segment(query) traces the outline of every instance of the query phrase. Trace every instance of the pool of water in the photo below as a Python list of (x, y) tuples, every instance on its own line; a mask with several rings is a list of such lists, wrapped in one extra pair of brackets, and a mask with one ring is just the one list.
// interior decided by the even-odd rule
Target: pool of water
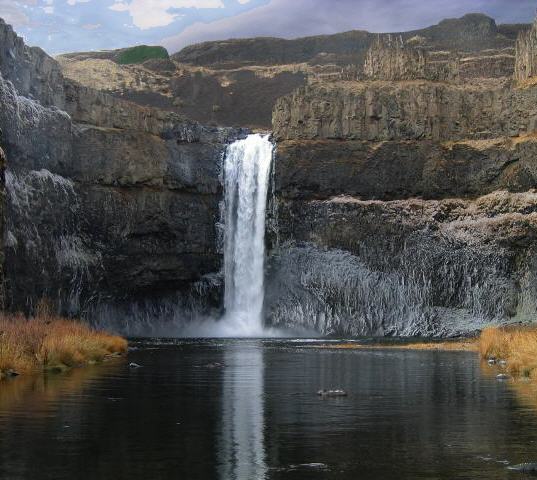
[[(98, 366), (72, 370), (65, 374), (20, 378), (0, 384), (0, 479), (190, 479), (362, 479), (524, 479), (524, 475), (507, 470), (508, 465), (537, 460), (537, 412), (530, 398), (524, 399), (509, 382), (498, 382), (473, 353), (384, 350), (341, 350), (318, 348), (318, 342), (279, 340), (218, 340), (160, 341), (133, 341), (128, 360), (114, 360)], [(345, 388), (349, 396), (342, 398), (320, 398), (316, 392), (321, 388)], [(137, 362), (141, 368), (129, 368), (128, 362)]]

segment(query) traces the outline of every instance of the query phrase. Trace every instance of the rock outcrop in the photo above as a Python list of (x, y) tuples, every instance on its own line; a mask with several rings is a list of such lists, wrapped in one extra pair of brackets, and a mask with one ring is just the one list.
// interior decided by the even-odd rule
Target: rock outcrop
[(29, 49), (3, 22), (0, 26), (0, 36), (16, 46), (15, 56), (28, 60), (11, 62), (11, 49), (0, 51), (0, 127), (4, 134), (3, 145), (9, 160), (6, 181), (5, 285), (7, 308), (29, 311), (42, 297), (48, 297), (65, 313), (89, 316), (114, 311), (116, 329), (121, 325), (118, 313), (129, 313), (132, 327), (134, 312), (151, 320), (148, 310), (166, 304), (181, 305), (184, 312), (195, 303), (198, 308), (219, 308), (220, 285), (217, 278), (221, 265), (217, 226), (222, 192), (220, 177), (222, 159), (227, 143), (243, 133), (239, 130), (207, 127), (174, 113), (134, 104), (63, 78), (58, 64), (39, 50)]
[(229, 142), (245, 134), (245, 130), (214, 125), (238, 125), (268, 128), (272, 120), (277, 146), (269, 211), (266, 309), (268, 322), (278, 326), (303, 326), (334, 335), (451, 335), (470, 332), (490, 322), (532, 321), (537, 313), (537, 162), (537, 88), (531, 85), (535, 29), (522, 25), (499, 26), (488, 16), (473, 14), (425, 29), (382, 37), (364, 31), (294, 40), (256, 39), (215, 42), (189, 47), (171, 57), (120, 66), (121, 51), (71, 54), (57, 62), (38, 49), (27, 48), (5, 23), (0, 23), (0, 127), (7, 157), (4, 243), (5, 297), (8, 308), (29, 311), (41, 297), (50, 297), (63, 312), (97, 318), (115, 328), (128, 325), (130, 334), (158, 319), (166, 322), (168, 335), (177, 321), (221, 309), (221, 233), (219, 229), (222, 157)]
[(516, 61), (514, 77), (519, 82), (526, 82), (537, 77), (537, 22), (534, 22), (531, 28), (520, 33), (517, 39), (516, 46)]
[[(454, 52), (434, 52), (425, 46), (433, 40), (422, 34), (411, 38), (403, 36), (380, 41), (369, 50), (365, 65), (366, 80), (314, 82), (277, 101), (273, 114), (274, 136), (278, 142), (274, 171), (274, 193), (270, 232), (271, 250), (268, 273), (267, 310), (271, 323), (280, 326), (300, 325), (333, 335), (453, 335), (470, 332), (490, 323), (534, 321), (537, 311), (535, 296), (537, 234), (537, 142), (537, 89), (529, 84), (519, 89), (513, 80), (515, 61), (511, 47), (495, 43), (492, 50), (457, 56), (458, 75), (433, 77), (429, 68), (436, 61), (445, 64)], [(499, 33), (496, 25), (474, 15), (477, 30), (459, 29), (453, 45), (466, 41), (472, 46)], [(517, 45), (516, 64), (527, 63), (532, 34), (522, 29)], [(449, 38), (450, 21), (441, 23), (433, 34)]]
[(152, 106), (183, 114), (202, 123), (225, 126), (237, 125), (270, 130), (272, 109), (278, 99), (307, 84), (361, 79), (386, 80), (416, 80), (446, 81), (511, 77), (514, 70), (514, 47), (517, 33), (526, 29), (525, 25), (496, 25), (493, 19), (483, 15), (471, 14), (458, 19), (446, 20), (437, 25), (416, 31), (382, 35), (359, 31), (289, 40), (272, 38), (237, 39), (204, 43), (187, 47), (173, 55), (170, 60), (150, 60), (141, 64), (120, 65), (118, 60), (124, 54), (124, 50), (64, 54), (58, 57), (65, 76), (79, 83), (146, 106)]
[(402, 36), (396, 37), (389, 35), (379, 36), (366, 54), (363, 71), (365, 78), (374, 80), (393, 81), (418, 80), (448, 81), (457, 79), (459, 75), (458, 57), (448, 54), (446, 59), (441, 58), (440, 55), (436, 55), (435, 61), (431, 61), (430, 55), (428, 51), (420, 47), (422, 43), (422, 37), (414, 37), (405, 43)]
[(39, 101), (43, 106), (55, 106), (59, 108), (63, 107), (63, 99), (62, 76), (60, 66), (40, 48), (26, 46), (21, 38), (16, 35), (11, 26), (6, 24), (0, 17), (0, 70), (4, 79), (12, 82), (19, 95)]
[(441, 85), (435, 82), (420, 81), (404, 82), (343, 82), (313, 85), (301, 88), (291, 95), (278, 100), (273, 117), (275, 137), (279, 139), (320, 139), (324, 138), (373, 141), (396, 140), (443, 140), (480, 139), (521, 135), (534, 131), (537, 118), (537, 111), (534, 106), (535, 94), (534, 89), (510, 89), (508, 83), (495, 79), (473, 83)]

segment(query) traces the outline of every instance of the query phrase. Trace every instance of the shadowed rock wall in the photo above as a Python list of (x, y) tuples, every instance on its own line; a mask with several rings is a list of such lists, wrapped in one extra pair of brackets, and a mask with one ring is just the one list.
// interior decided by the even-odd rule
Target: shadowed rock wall
[[(200, 308), (219, 308), (220, 284), (214, 278), (221, 268), (217, 226), (220, 213), (219, 203), (222, 195), (220, 179), (222, 159), (228, 142), (243, 134), (240, 130), (208, 128), (173, 113), (136, 105), (63, 79), (58, 64), (39, 50), (28, 49), (6, 24), (0, 23), (0, 35), (11, 48), (0, 49), (0, 127), (4, 135), (3, 143), (8, 159), (6, 213), (6, 230), (4, 238), (6, 299), (9, 309), (29, 311), (42, 296), (52, 299), (60, 311), (75, 315), (96, 313), (115, 308), (132, 313), (127, 306), (135, 303), (153, 305), (163, 299), (186, 308), (195, 300)], [(211, 292), (204, 290), (203, 301), (196, 299), (206, 275), (210, 277)], [(51, 84), (54, 90), (43, 88)], [(117, 318), (117, 328), (123, 319)]]

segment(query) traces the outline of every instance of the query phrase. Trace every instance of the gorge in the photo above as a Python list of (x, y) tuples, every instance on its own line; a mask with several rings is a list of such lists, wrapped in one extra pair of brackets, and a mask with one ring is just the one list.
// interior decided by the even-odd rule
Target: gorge
[[(391, 35), (358, 32), (297, 40), (255, 39), (190, 46), (167, 59), (149, 60), (142, 64), (119, 65), (116, 52), (72, 53), (53, 59), (38, 48), (26, 46), (9, 25), (0, 21), (0, 125), (5, 156), (3, 276), (3, 300), (9, 310), (31, 312), (40, 299), (49, 298), (57, 310), (129, 335), (177, 336), (184, 328), (205, 320), (234, 317), (233, 335), (257, 335), (266, 327), (306, 330), (333, 336), (450, 336), (474, 332), (488, 323), (532, 322), (536, 313), (536, 128), (534, 60), (536, 25), (499, 25), (484, 15), (472, 14), (421, 30)], [(272, 129), (271, 139), (251, 132)]]

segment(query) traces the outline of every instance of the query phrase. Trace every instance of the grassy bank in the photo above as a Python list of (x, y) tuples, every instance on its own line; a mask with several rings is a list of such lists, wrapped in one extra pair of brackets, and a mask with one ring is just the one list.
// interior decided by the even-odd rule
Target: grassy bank
[(477, 342), (473, 339), (465, 339), (461, 340), (456, 340), (439, 342), (437, 341), (430, 341), (407, 343), (386, 343), (372, 344), (348, 343), (320, 345), (315, 348), (339, 349), (343, 350), (350, 349), (372, 349), (409, 350), (442, 351), (477, 351)]
[(537, 378), (537, 327), (533, 326), (524, 327), (520, 326), (514, 326), (510, 327), (496, 327), (484, 329), (479, 339), (479, 351), (482, 357), (487, 360), (492, 359), (499, 361), (505, 361), (504, 368), (510, 374), (516, 377)]
[(128, 342), (122, 338), (98, 331), (80, 322), (65, 319), (46, 314), (42, 314), (35, 318), (27, 319), (22, 316), (1, 314), (0, 319), (0, 378), (13, 373), (22, 374), (37, 372), (50, 369), (63, 369), (95, 362), (101, 361), (107, 356), (126, 352)]

